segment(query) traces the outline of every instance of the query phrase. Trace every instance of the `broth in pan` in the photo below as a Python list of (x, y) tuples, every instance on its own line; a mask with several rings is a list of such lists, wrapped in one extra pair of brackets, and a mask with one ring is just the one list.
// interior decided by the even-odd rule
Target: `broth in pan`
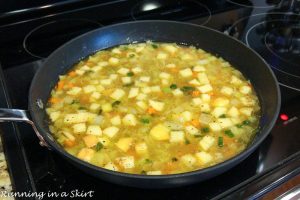
[(251, 141), (258, 128), (260, 113), (259, 101), (251, 84), (243, 75), (226, 61), (194, 47), (167, 43), (156, 43), (148, 42), (146, 43), (123, 45), (109, 49), (100, 51), (77, 63), (67, 74), (60, 76), (58, 84), (52, 91), (46, 110), (49, 116), (50, 129), (57, 140), (67, 152), (87, 162), (106, 169), (129, 173), (150, 175), (173, 174), (187, 172), (211, 166), (229, 159), (244, 150)]

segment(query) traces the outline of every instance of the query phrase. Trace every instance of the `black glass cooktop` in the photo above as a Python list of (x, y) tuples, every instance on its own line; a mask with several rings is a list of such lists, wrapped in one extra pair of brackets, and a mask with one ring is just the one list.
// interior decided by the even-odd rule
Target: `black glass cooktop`
[(38, 145), (38, 140), (30, 126), (25, 124), (0, 124), (5, 149), (14, 189), (18, 191), (33, 191), (42, 192), (55, 191), (59, 192), (84, 191), (94, 191), (94, 199), (119, 199), (123, 198), (138, 199), (213, 199), (220, 199), (229, 198), (233, 195), (239, 199), (243, 199), (261, 195), (271, 189), (278, 180), (283, 181), (287, 174), (292, 174), (300, 168), (291, 164), (299, 158), (300, 140), (299, 130), (300, 106), (300, 70), (299, 59), (300, 47), (299, 41), (300, 31), (299, 16), (296, 11), (298, 6), (289, 1), (253, 1), (224, 0), (218, 1), (200, 0), (174, 1), (144, 0), (142, 1), (118, 1), (108, 4), (97, 4), (57, 13), (37, 19), (29, 20), (25, 22), (0, 25), (0, 61), (1, 65), (0, 76), (0, 100), (1, 107), (9, 107), (27, 109), (27, 99), (29, 86), (36, 71), (42, 65), (43, 61), (52, 51), (65, 42), (83, 33), (100, 27), (119, 22), (149, 19), (165, 19), (189, 22), (210, 27), (239, 39), (259, 53), (269, 64), (277, 76), (281, 90), (282, 102), (281, 113), (271, 133), (259, 148), (244, 161), (232, 169), (221, 175), (204, 182), (179, 188), (159, 190), (147, 190), (120, 186), (105, 182), (90, 176), (72, 166), (56, 153)]

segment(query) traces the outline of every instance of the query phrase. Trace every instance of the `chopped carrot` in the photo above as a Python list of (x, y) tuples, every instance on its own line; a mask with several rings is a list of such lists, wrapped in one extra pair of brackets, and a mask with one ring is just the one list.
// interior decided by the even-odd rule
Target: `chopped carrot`
[(64, 142), (64, 146), (67, 147), (72, 147), (76, 144), (75, 140), (65, 140)]
[(200, 96), (201, 93), (199, 92), (201, 91), (195, 90), (193, 92), (192, 90), (192, 95), (193, 97), (197, 97)]
[(50, 103), (54, 104), (59, 102), (60, 100), (60, 99), (55, 97), (51, 97), (49, 100)]
[(194, 119), (190, 122), (194, 127), (198, 127), (196, 128), (200, 127), (200, 122), (198, 120)]
[(175, 68), (170, 68), (170, 72), (174, 73), (178, 73), (179, 71), (179, 69)]
[(69, 83), (65, 86), (68, 88), (71, 88), (75, 86), (73, 83)]
[(57, 85), (57, 89), (59, 90), (63, 89), (64, 85), (65, 85), (64, 81), (59, 81)]
[(72, 71), (67, 74), (72, 77), (76, 76), (76, 72), (74, 71)]
[(191, 75), (195, 78), (197, 78), (198, 77), (198, 73), (197, 72), (193, 72), (193, 75)]
[(91, 67), (97, 65), (95, 63), (91, 61), (87, 61), (86, 64), (87, 66)]
[(156, 114), (157, 112), (154, 108), (150, 107), (147, 109), (147, 113), (150, 114)]
[(192, 123), (188, 121), (184, 123), (184, 126), (190, 126), (191, 124)]
[(162, 171), (165, 173), (163, 174), (168, 174), (172, 172), (176, 167), (174, 163), (170, 162), (167, 162), (165, 166)]

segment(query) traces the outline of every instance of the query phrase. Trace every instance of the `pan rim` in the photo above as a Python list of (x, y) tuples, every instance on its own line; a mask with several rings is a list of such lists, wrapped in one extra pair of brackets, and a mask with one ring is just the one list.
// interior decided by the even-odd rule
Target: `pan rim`
[[(275, 123), (280, 110), (281, 100), (281, 95), (279, 85), (276, 77), (274, 73), (270, 67), (264, 59), (255, 51), (242, 42), (235, 38), (213, 29), (208, 27), (191, 23), (166, 20), (140, 20), (138, 21), (134, 21), (119, 23), (103, 27), (90, 31), (75, 38), (67, 42), (58, 48), (49, 55), (44, 62), (43, 66), (37, 70), (30, 86), (29, 95), (29, 103), (28, 107), (34, 123), (43, 137), (46, 141), (53, 149), (69, 159), (76, 163), (100, 172), (105, 173), (112, 175), (119, 176), (127, 178), (156, 180), (157, 179), (173, 179), (186, 177), (193, 176), (199, 176), (204, 174), (222, 169), (227, 169), (226, 166), (234, 166), (242, 161), (248, 157), (262, 142), (269, 134)], [(55, 53), (60, 51), (63, 48), (74, 41), (84, 37), (100, 30), (109, 29), (116, 26), (120, 26), (130, 24), (143, 24), (146, 23), (162, 23), (175, 24), (186, 25), (204, 29), (214, 32), (217, 34), (224, 36), (238, 43), (246, 48), (263, 62), (265, 66), (270, 74), (275, 84), (276, 88), (277, 99), (276, 108), (273, 116), (270, 120), (270, 123), (265, 126), (264, 132), (260, 132), (261, 136), (257, 140), (244, 150), (240, 153), (233, 157), (225, 161), (209, 167), (188, 172), (176, 174), (160, 175), (151, 175), (133, 174), (122, 172), (117, 172), (93, 165), (87, 162), (83, 161), (72, 155), (68, 153), (60, 146), (55, 142), (54, 142), (46, 135), (51, 134), (46, 131), (37, 123), (35, 123), (36, 119), (35, 113), (33, 112), (32, 107), (35, 103), (32, 97), (33, 86), (37, 78), (39, 73), (47, 62), (47, 61), (51, 59)]]

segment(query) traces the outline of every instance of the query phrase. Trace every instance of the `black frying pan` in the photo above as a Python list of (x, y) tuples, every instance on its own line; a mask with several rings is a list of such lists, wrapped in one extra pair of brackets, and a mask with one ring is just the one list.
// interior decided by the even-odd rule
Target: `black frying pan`
[[(217, 175), (231, 168), (249, 156), (261, 143), (267, 136), (275, 122), (280, 108), (280, 93), (276, 78), (268, 66), (258, 54), (240, 42), (228, 36), (221, 33), (205, 27), (185, 23), (166, 21), (138, 21), (109, 26), (92, 31), (74, 39), (62, 46), (51, 54), (46, 60), (41, 68), (37, 71), (32, 82), (29, 94), (29, 109), (32, 120), (29, 119), (26, 111), (18, 110), (1, 109), (0, 114), (2, 121), (26, 121), (33, 125), (41, 141), (41, 143), (54, 150), (70, 162), (87, 173), (104, 180), (115, 183), (130, 186), (149, 188), (158, 188), (180, 186), (202, 181)], [(52, 136), (48, 128), (47, 118), (45, 108), (51, 90), (58, 80), (58, 76), (66, 72), (76, 63), (81, 59), (99, 50), (108, 48), (122, 44), (137, 42), (143, 42), (149, 40), (160, 42), (174, 42), (180, 44), (192, 45), (203, 49), (214, 54), (219, 55), (231, 63), (249, 79), (250, 79), (258, 95), (260, 101), (262, 112), (260, 123), (260, 129), (256, 136), (248, 148), (238, 155), (222, 163), (208, 168), (181, 174), (152, 176), (121, 173), (108, 170), (92, 165), (77, 158), (67, 153), (55, 140)]]

